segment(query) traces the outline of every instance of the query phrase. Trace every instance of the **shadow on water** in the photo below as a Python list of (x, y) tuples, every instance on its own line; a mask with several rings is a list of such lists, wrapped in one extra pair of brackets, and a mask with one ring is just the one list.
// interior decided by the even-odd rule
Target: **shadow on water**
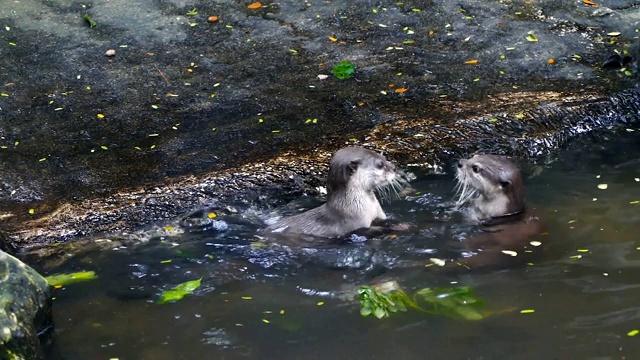
[[(427, 263), (429, 257), (442, 255), (451, 239), (462, 238), (473, 229), (456, 221), (456, 214), (449, 211), (453, 187), (452, 174), (436, 175), (419, 174), (413, 185), (416, 192), (404, 199), (387, 202), (382, 206), (394, 217), (415, 225), (414, 230), (362, 243), (300, 248), (263, 244), (258, 237), (254, 210), (226, 218), (229, 228), (223, 232), (213, 229), (195, 230), (171, 237), (153, 238), (143, 245), (83, 253), (62, 264), (41, 271), (48, 273), (94, 270), (101, 276), (97, 280), (56, 289), (54, 312), (57, 342), (51, 358), (68, 359), (165, 359), (240, 358), (323, 359), (327, 358), (486, 359), (629, 359), (640, 352), (640, 345), (626, 334), (635, 328), (640, 312), (637, 302), (640, 292), (636, 274), (640, 265), (637, 229), (640, 219), (640, 132), (630, 132), (594, 141), (575, 144), (552, 162), (541, 165), (523, 164), (529, 204), (537, 209), (548, 222), (550, 244), (541, 259), (532, 265), (480, 274), (474, 272), (453, 276), (436, 274), (422, 267), (408, 271), (400, 265), (405, 261)], [(353, 301), (354, 290), (358, 285), (394, 279), (407, 291), (433, 286), (471, 285), (496, 314), (480, 321), (463, 321), (408, 311), (383, 320), (360, 317), (358, 301)], [(202, 278), (202, 286), (179, 302), (160, 305), (155, 303), (160, 292), (183, 282)], [(299, 199), (288, 209), (307, 208), (318, 205), (318, 199)], [(533, 314), (520, 314), (521, 309), (535, 309)], [(598, 184), (608, 184), (605, 191)]]

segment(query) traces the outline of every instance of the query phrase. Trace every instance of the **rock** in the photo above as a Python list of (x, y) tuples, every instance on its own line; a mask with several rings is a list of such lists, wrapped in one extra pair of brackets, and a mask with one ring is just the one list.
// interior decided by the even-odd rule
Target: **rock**
[[(182, 21), (189, 9), (181, 2), (92, 2), (90, 15), (101, 21), (89, 31), (84, 21), (70, 21), (69, 14), (87, 14), (83, 3), (54, 1), (46, 7), (33, 6), (31, 1), (11, 2), (0, 8), (0, 18), (9, 48), (0, 59), (0, 166), (4, 172), (0, 184), (0, 225), (13, 246), (22, 247), (110, 232), (118, 233), (178, 217), (216, 197), (223, 201), (266, 204), (263, 200), (309, 193), (322, 182), (327, 157), (344, 144), (364, 145), (383, 151), (396, 163), (430, 169), (446, 164), (450, 154), (484, 151), (523, 157), (540, 156), (584, 133), (640, 121), (640, 92), (637, 88), (636, 8), (631, 1), (622, 1), (609, 16), (591, 16), (597, 10), (578, 2), (537, 1), (533, 2), (465, 2), (464, 8), (454, 1), (435, 0), (424, 3), (390, 2), (382, 8), (364, 0), (317, 5), (290, 0), (264, 4), (253, 10), (232, 1), (198, 2), (199, 14)], [(346, 59), (356, 67), (353, 78), (341, 80), (332, 75), (333, 67)], [(626, 71), (602, 71), (603, 60), (619, 51)], [(119, 52), (117, 61), (105, 61), (107, 48)], [(221, 16), (215, 24), (207, 22), (209, 16)], [(532, 31), (538, 41), (526, 41)], [(616, 57), (607, 66), (621, 65)]]
[(43, 353), (38, 335), (52, 328), (50, 289), (45, 279), (34, 270), (14, 257), (0, 250), (0, 359), (43, 359)]
[(105, 56), (110, 57), (114, 57), (116, 55), (116, 51), (114, 49), (110, 49), (105, 52)]

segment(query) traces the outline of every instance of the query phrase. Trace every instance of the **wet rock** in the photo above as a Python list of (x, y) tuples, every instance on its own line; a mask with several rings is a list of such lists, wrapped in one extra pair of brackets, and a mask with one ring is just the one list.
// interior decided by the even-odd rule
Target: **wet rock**
[[(602, 69), (603, 54), (634, 52), (636, 12), (634, 1), (613, 1), (604, 12), (577, 2), (470, 2), (463, 4), (442, 0), (427, 3), (351, 1), (317, 4), (286, 0), (251, 10), (232, 1), (113, 2), (100, 0), (87, 4), (55, 1), (45, 6), (35, 0), (25, 0), (0, 7), (4, 44), (0, 67), (0, 164), (4, 172), (0, 189), (1, 225), (14, 245), (30, 246), (108, 232), (115, 233), (181, 217), (190, 210), (207, 205), (208, 199), (267, 207), (303, 194), (313, 194), (323, 182), (328, 155), (348, 143), (386, 151), (389, 158), (401, 164), (438, 169), (454, 155), (481, 150), (531, 157), (549, 152), (579, 135), (638, 120), (635, 67), (629, 73)], [(353, 79), (317, 78), (345, 59), (357, 67)], [(103, 56), (106, 48), (117, 51), (117, 59)], [(536, 33), (537, 42), (526, 41), (529, 32)], [(87, 27), (85, 14), (97, 24)], [(218, 22), (206, 21), (214, 13)], [(195, 7), (199, 13), (186, 14)]]
[(39, 359), (43, 358), (39, 335), (45, 337), (52, 329), (51, 308), (51, 301), (49, 287), (45, 279), (34, 270), (7, 253), (0, 251), (0, 327), (2, 331), (0, 335), (0, 359)]

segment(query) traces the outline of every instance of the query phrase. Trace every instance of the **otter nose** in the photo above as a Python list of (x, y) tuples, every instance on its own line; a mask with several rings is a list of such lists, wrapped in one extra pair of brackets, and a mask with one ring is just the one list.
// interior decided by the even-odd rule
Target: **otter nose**
[(458, 168), (462, 168), (463, 167), (463, 163), (461, 159), (459, 162), (458, 160), (457, 166)]

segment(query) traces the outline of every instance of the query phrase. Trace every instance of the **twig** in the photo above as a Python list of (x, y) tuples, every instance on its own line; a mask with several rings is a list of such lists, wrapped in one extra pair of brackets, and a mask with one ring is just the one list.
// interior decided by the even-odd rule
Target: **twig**
[(156, 69), (167, 84), (171, 84), (170, 83), (169, 79), (166, 76), (160, 69), (156, 67)]

